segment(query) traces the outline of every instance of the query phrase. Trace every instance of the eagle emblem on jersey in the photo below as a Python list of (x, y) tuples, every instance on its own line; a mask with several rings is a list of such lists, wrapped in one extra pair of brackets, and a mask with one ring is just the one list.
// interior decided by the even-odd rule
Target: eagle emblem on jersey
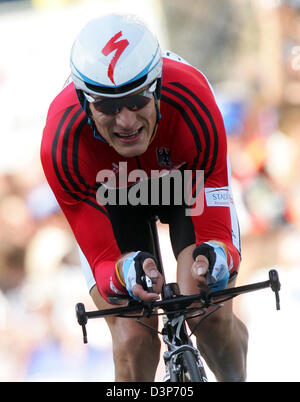
[(170, 151), (169, 149), (164, 147), (159, 147), (161, 148), (157, 148), (156, 151), (157, 158), (159, 165), (169, 167), (171, 167), (172, 163), (170, 155)]

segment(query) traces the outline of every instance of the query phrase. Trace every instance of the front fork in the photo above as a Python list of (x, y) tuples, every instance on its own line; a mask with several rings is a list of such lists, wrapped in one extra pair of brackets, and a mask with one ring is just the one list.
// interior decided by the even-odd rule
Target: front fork
[(200, 370), (205, 378), (205, 373), (204, 368), (199, 351), (194, 347), (190, 339), (187, 334), (184, 318), (182, 315), (178, 317), (174, 317), (170, 319), (164, 314), (163, 319), (165, 332), (163, 335), (163, 340), (167, 346), (168, 350), (164, 352), (163, 356), (166, 368), (166, 373), (164, 381), (169, 381), (179, 376), (181, 372), (181, 365), (179, 361), (179, 357), (184, 350), (189, 350), (195, 355), (196, 361)]

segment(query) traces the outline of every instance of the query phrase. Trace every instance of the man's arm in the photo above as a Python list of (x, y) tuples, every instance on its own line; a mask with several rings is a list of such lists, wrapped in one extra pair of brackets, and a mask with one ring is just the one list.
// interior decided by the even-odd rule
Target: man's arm
[(204, 182), (195, 183), (193, 194), (197, 195), (195, 204), (202, 203), (198, 214), (191, 215), (196, 237), (197, 252), (194, 256), (195, 263), (194, 272), (201, 268), (206, 271), (206, 277), (208, 278), (207, 272), (211, 275), (216, 275), (213, 270), (220, 271), (225, 263), (231, 277), (237, 273), (240, 262), (240, 237), (238, 221), (231, 189), (231, 173), (230, 164), (227, 154), (227, 140), (222, 117), (211, 90), (208, 85), (205, 92), (202, 87), (198, 93), (196, 88), (192, 90), (188, 89), (186, 91), (193, 99), (199, 121), (201, 116), (205, 117), (198, 128), (198, 140), (196, 141), (194, 133), (191, 145), (195, 144), (190, 153), (188, 166), (191, 169), (203, 172)]
[(108, 293), (127, 294), (126, 290), (119, 281), (115, 269), (117, 260), (122, 256), (117, 244), (106, 208), (98, 203), (96, 197), (96, 175), (94, 176), (93, 161), (85, 148), (80, 148), (80, 160), (78, 156), (79, 167), (84, 183), (80, 182), (74, 170), (76, 165), (72, 159), (74, 149), (65, 146), (72, 143), (71, 139), (74, 132), (79, 134), (77, 122), (81, 128), (85, 118), (81, 113), (79, 106), (73, 106), (58, 113), (51, 112), (44, 130), (41, 148), (41, 160), (46, 178), (59, 204), (71, 227), (75, 237), (91, 268), (101, 295), (107, 300)]

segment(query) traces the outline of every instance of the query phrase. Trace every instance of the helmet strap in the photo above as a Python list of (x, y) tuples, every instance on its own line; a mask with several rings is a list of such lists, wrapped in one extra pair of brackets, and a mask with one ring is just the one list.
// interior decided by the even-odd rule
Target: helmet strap
[(159, 107), (159, 103), (158, 98), (155, 92), (154, 93), (155, 104), (156, 114), (156, 124), (158, 124), (162, 116), (161, 116)]
[(93, 119), (92, 114), (88, 105), (88, 103), (84, 95), (83, 96), (83, 91), (81, 90), (76, 89), (77, 96), (79, 101), (82, 108), (86, 114), (88, 119), (88, 123), (92, 129), (93, 130), (93, 134), (95, 138), (99, 139), (108, 144), (108, 142), (99, 134)]
[(155, 93), (157, 97), (158, 101), (159, 100), (161, 96), (161, 91), (162, 79), (161, 77), (157, 79), (156, 82), (156, 86)]
[(156, 121), (154, 126), (153, 131), (150, 138), (150, 141), (152, 141), (156, 132), (157, 128), (157, 127), (162, 116), (161, 115), (159, 107), (159, 103), (158, 98), (156, 92), (153, 93), (153, 94), (155, 102), (156, 116)]
[(93, 131), (93, 134), (95, 138), (100, 140), (108, 144), (107, 140), (102, 136), (101, 135), (98, 131), (92, 116), (88, 116), (88, 123), (91, 127)]

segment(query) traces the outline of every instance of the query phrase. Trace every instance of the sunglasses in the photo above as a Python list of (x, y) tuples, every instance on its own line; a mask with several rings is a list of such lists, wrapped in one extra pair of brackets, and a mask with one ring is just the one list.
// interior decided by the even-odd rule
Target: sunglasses
[(137, 111), (145, 107), (149, 103), (156, 88), (156, 81), (146, 89), (136, 94), (119, 98), (104, 98), (98, 99), (84, 92), (84, 95), (88, 102), (92, 103), (96, 111), (100, 112), (106, 115), (115, 115), (120, 112), (123, 107), (127, 108), (131, 111)]

